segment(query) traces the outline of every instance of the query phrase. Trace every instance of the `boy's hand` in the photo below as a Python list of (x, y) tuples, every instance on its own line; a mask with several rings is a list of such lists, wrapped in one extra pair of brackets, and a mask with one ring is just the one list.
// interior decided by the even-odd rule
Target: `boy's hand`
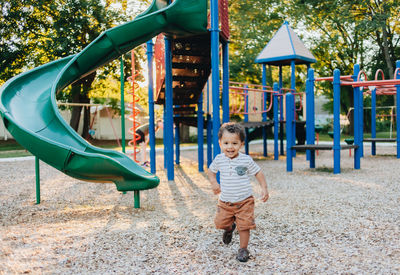
[(215, 195), (219, 194), (221, 192), (220, 185), (217, 183), (212, 183), (211, 186), (212, 190)]
[(262, 192), (261, 200), (264, 202), (266, 202), (269, 198), (269, 194), (267, 189), (263, 189)]

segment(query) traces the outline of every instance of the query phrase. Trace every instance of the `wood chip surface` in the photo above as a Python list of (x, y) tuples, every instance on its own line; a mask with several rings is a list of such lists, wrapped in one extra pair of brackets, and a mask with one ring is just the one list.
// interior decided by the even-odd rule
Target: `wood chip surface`
[[(317, 169), (310, 170), (304, 154), (298, 154), (294, 162), (294, 172), (286, 173), (286, 159), (282, 156), (278, 162), (270, 158), (257, 160), (266, 176), (270, 191), (270, 199), (266, 204), (260, 201), (260, 189), (253, 178), (256, 203), (256, 229), (252, 231), (249, 249), (252, 258), (246, 263), (240, 263), (235, 258), (239, 245), (239, 234), (235, 231), (231, 245), (222, 244), (222, 232), (214, 228), (213, 220), (215, 214), (217, 197), (213, 195), (205, 173), (199, 173), (197, 169), (197, 151), (181, 151), (181, 164), (175, 168), (175, 182), (168, 182), (163, 168), (162, 153), (158, 153), (157, 166), (161, 182), (159, 188), (141, 192), (141, 209), (134, 209), (133, 191), (126, 194), (119, 193), (113, 184), (83, 182), (69, 177), (41, 162), (41, 204), (35, 205), (35, 166), (33, 160), (0, 163), (0, 274), (400, 274), (400, 160), (395, 157), (395, 146), (378, 147), (378, 156), (371, 157), (368, 145), (359, 170), (353, 170), (353, 159), (345, 149), (341, 154), (341, 174), (333, 175), (333, 156), (331, 151), (320, 151), (316, 159)], [(260, 145), (250, 145), (250, 149), (254, 154), (261, 151)]]

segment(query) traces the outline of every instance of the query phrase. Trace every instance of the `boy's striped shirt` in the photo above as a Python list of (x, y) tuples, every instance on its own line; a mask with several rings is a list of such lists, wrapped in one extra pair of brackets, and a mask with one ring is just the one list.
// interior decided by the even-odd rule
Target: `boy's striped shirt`
[(257, 174), (261, 169), (250, 156), (239, 152), (238, 156), (233, 159), (227, 157), (222, 153), (216, 156), (209, 168), (214, 173), (220, 172), (220, 188), (221, 186), (220, 200), (226, 202), (232, 202), (232, 203), (241, 201), (252, 195), (252, 188), (249, 176)]

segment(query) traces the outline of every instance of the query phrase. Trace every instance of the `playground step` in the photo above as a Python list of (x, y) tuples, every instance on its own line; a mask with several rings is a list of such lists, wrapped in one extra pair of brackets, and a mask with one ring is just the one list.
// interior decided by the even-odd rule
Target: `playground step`
[[(197, 104), (198, 100), (210, 74), (211, 70), (210, 41), (210, 37), (207, 33), (206, 35), (193, 36), (176, 39), (172, 41), (172, 51), (173, 101), (173, 105), (184, 105)], [(155, 104), (165, 104), (165, 76), (163, 76), (162, 83), (156, 92)]]
[(174, 107), (174, 111), (173, 109), (174, 115), (182, 115), (180, 116), (188, 115), (192, 115), (196, 114), (196, 107), (192, 106), (176, 106), (178, 107)]
[(196, 63), (178, 62), (173, 62), (172, 64), (172, 68), (183, 69), (207, 69), (211, 66), (210, 65), (209, 63)]

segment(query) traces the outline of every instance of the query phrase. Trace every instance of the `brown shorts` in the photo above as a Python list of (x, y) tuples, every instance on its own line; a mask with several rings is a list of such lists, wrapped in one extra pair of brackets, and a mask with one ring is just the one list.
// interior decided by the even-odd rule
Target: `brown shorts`
[(235, 221), (239, 231), (244, 230), (254, 229), (256, 228), (254, 216), (254, 198), (255, 197), (251, 196), (246, 199), (242, 201), (234, 203), (226, 202), (219, 200), (217, 206), (217, 211), (216, 216), (214, 221), (217, 229), (228, 229)]

